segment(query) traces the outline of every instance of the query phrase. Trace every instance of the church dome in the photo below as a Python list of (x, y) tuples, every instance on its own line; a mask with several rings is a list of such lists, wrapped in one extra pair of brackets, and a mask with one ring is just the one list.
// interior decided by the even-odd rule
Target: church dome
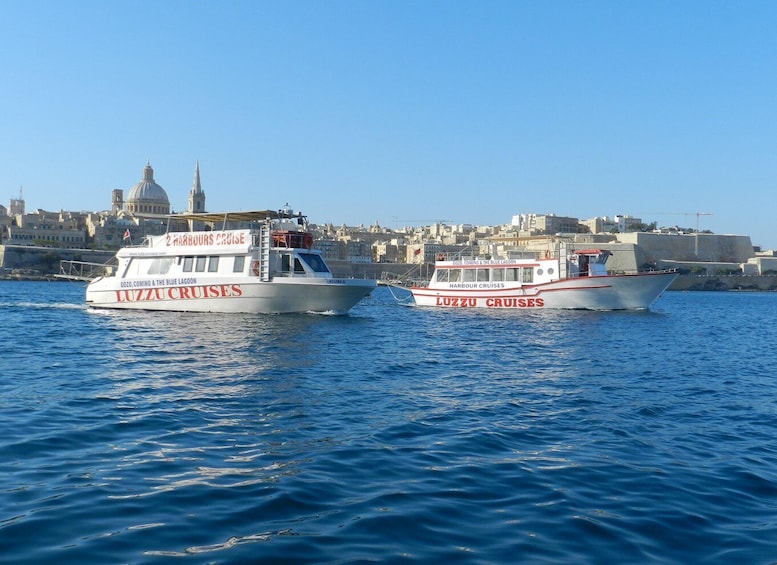
[(143, 176), (142, 180), (134, 185), (129, 191), (126, 201), (127, 210), (134, 213), (169, 214), (170, 206), (169, 200), (166, 192), (160, 185), (156, 183), (153, 177), (153, 170), (148, 161), (143, 171)]
[(160, 185), (156, 183), (153, 177), (153, 169), (148, 162), (143, 171), (143, 179), (134, 185), (130, 190), (127, 198), (127, 202), (140, 201), (154, 201), (169, 204), (169, 200), (165, 190)]

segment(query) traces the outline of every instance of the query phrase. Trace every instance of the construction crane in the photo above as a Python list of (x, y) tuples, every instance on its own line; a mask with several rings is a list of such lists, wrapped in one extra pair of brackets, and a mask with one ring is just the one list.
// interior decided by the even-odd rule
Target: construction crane
[(701, 212), (697, 212), (695, 213), (696, 219), (696, 233), (700, 232), (699, 231), (699, 217), (702, 216), (711, 216), (714, 214), (712, 213)]
[(640, 214), (640, 216), (686, 216), (684, 217), (692, 216), (696, 216), (696, 234), (699, 230), (699, 220), (700, 216), (712, 216), (713, 213), (704, 212), (686, 213), (674, 213), (676, 212), (668, 213), (662, 213), (650, 213)]

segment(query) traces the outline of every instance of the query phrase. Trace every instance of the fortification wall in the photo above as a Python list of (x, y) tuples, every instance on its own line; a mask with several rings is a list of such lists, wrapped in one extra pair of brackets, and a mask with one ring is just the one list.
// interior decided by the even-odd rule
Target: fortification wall
[(116, 252), (82, 249), (73, 249), (15, 245), (0, 245), (0, 270), (7, 272), (15, 270), (23, 270), (38, 271), (42, 274), (55, 274), (59, 272), (59, 264), (61, 260), (74, 260), (101, 263), (107, 262), (114, 256)]
[(757, 275), (753, 276), (741, 275), (724, 275), (716, 276), (680, 275), (672, 284), (668, 290), (690, 291), (728, 291), (732, 290), (753, 291), (777, 291), (777, 276), (771, 276)]
[(741, 235), (697, 234), (677, 235), (635, 232), (621, 234), (617, 236), (620, 242), (633, 244), (637, 246), (637, 263), (643, 263), (656, 264), (661, 260), (718, 262), (727, 263), (745, 263), (751, 257), (755, 256), (750, 237)]

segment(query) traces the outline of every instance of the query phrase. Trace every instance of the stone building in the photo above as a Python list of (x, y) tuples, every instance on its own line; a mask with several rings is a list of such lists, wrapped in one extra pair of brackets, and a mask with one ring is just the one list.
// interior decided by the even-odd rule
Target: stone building
[(22, 198), (18, 200), (12, 200), (12, 209), (22, 212), (10, 216), (8, 224), (5, 229), (5, 244), (13, 245), (59, 247), (84, 247), (86, 240), (86, 236), (84, 228), (84, 215), (66, 211), (52, 212), (39, 209), (29, 214), (24, 213), (24, 202)]

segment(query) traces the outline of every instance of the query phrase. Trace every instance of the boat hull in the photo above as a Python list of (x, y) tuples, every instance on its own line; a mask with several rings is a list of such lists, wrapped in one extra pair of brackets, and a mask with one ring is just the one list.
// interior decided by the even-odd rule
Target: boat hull
[(343, 314), (372, 292), (376, 285), (375, 280), (312, 278), (277, 278), (270, 282), (264, 282), (254, 277), (216, 279), (188, 284), (149, 286), (137, 286), (147, 281), (106, 277), (97, 279), (89, 284), (86, 291), (86, 304), (93, 308), (151, 310), (168, 311), (280, 314), (314, 312)]
[(415, 303), (419, 306), (428, 306), (454, 308), (476, 308), (526, 310), (559, 309), (620, 310), (632, 310), (647, 309), (668, 287), (678, 275), (672, 270), (632, 274), (569, 278), (542, 284), (517, 286), (512, 288), (465, 289), (451, 288), (415, 287), (411, 289)]

